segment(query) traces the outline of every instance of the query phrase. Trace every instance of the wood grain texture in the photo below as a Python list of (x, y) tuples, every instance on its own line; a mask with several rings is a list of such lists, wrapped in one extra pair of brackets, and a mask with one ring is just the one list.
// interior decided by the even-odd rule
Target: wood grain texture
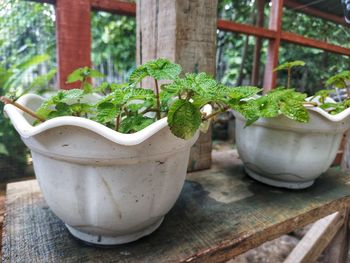
[(67, 76), (77, 68), (86, 66), (91, 67), (91, 41), (90, 18), (91, 8), (90, 1), (82, 0), (76, 0), (72, 1), (68, 0), (59, 0), (56, 4), (56, 27), (57, 47), (58, 77), (59, 81), (58, 84), (59, 88), (68, 89), (75, 88), (79, 88), (80, 83), (66, 84)]
[(214, 164), (212, 169), (189, 174), (180, 197), (174, 207), (165, 218), (160, 228), (149, 236), (129, 244), (107, 249), (94, 248), (81, 243), (72, 237), (65, 228), (63, 223), (51, 212), (42, 197), (36, 181), (31, 181), (9, 184), (7, 190), (6, 211), (3, 236), (3, 262), (10, 262), (45, 262), (223, 262), (250, 249), (332, 213), (350, 207), (350, 176), (335, 169), (331, 169), (317, 180), (312, 188), (296, 191), (279, 189), (261, 184), (247, 177), (235, 151), (219, 152), (213, 155)]
[[(141, 64), (149, 60), (162, 57), (167, 58), (181, 65), (184, 72), (206, 72), (214, 76), (216, 71), (215, 62), (216, 54), (217, 6), (217, 0), (137, 0), (137, 63)], [(211, 132), (201, 135), (198, 141), (192, 149), (189, 164), (189, 170), (197, 170), (209, 168), (211, 164)], [(150, 80), (145, 80), (141, 85), (146, 88), (153, 87), (154, 83)]]
[(350, 241), (349, 220), (349, 214), (350, 210), (348, 209), (347, 208), (345, 222), (341, 228), (342, 229), (339, 229), (334, 238), (327, 249), (325, 250), (324, 255), (324, 262), (329, 263), (348, 263), (349, 261), (349, 249)]
[[(259, 37), (256, 37), (255, 42), (253, 57), (252, 75), (251, 80), (251, 85), (254, 86), (260, 86), (259, 83), (260, 74), (261, 56), (261, 52), (263, 44), (263, 39)], [(257, 0), (255, 3), (257, 11), (256, 26), (262, 28), (264, 27), (264, 21), (265, 19), (264, 10), (266, 2), (265, 0)]]
[(344, 225), (345, 219), (347, 217), (345, 211), (341, 212), (337, 212), (317, 221), (311, 228), (288, 256), (284, 263), (305, 263), (316, 262), (316, 261), (324, 250), (332, 240), (340, 228)]

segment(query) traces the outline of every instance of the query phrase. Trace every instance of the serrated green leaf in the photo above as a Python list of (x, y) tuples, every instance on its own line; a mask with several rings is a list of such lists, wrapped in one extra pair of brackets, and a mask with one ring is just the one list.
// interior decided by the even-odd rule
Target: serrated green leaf
[(156, 60), (150, 61), (144, 64), (144, 65), (147, 69), (149, 76), (155, 78), (153, 79), (162, 80), (173, 80), (180, 74), (181, 70), (182, 70), (180, 65), (173, 63), (170, 61), (166, 59), (158, 59)]
[(36, 114), (40, 117), (44, 119), (48, 119), (49, 114), (53, 111), (54, 111), (53, 102), (52, 98), (45, 100), (41, 105), (36, 111)]
[(279, 111), (279, 105), (276, 101), (272, 100), (270, 100), (266, 97), (260, 97), (257, 101), (259, 104), (259, 117), (270, 118), (278, 116), (280, 112)]
[(78, 101), (82, 99), (84, 94), (84, 91), (80, 89), (72, 89), (68, 90), (61, 91), (56, 95), (58, 95), (57, 99), (62, 102), (67, 103), (77, 102)]
[(138, 115), (134, 116), (132, 116), (124, 118), (121, 123), (119, 131), (122, 133), (128, 133), (137, 132), (145, 128), (154, 122), (154, 119)]
[(149, 61), (138, 67), (132, 72), (129, 79), (129, 83), (133, 83), (135, 84), (140, 82), (146, 77), (151, 77), (157, 80), (173, 80), (180, 74), (181, 70), (181, 66), (177, 64), (173, 63), (166, 59), (156, 59), (158, 60), (153, 60)]
[(66, 84), (67, 83), (73, 83), (77, 81), (83, 81), (90, 77), (100, 78), (105, 76), (103, 74), (95, 70), (91, 69), (87, 67), (82, 67), (84, 68), (79, 68), (75, 70), (70, 74), (68, 76)]
[(73, 83), (77, 81), (81, 81), (83, 80), (83, 76), (84, 68), (79, 68), (75, 70), (70, 74), (68, 75), (66, 83)]
[(133, 83), (135, 84), (141, 82), (145, 77), (149, 76), (147, 69), (144, 65), (137, 67), (131, 74), (129, 78), (129, 83)]
[(344, 71), (333, 76), (328, 79), (325, 84), (327, 86), (334, 86), (341, 89), (347, 87), (347, 83), (350, 82), (350, 71), (346, 70), (348, 71)]
[(295, 60), (297, 61), (287, 62), (282, 64), (275, 68), (273, 71), (277, 71), (281, 70), (290, 69), (297, 66), (304, 66), (305, 64), (305, 62), (300, 60)]
[(299, 102), (289, 101), (288, 103), (286, 102), (281, 102), (280, 107), (281, 112), (287, 117), (291, 119), (296, 121), (305, 123), (309, 121), (309, 115), (306, 108)]
[(169, 109), (168, 116), (168, 124), (173, 134), (178, 137), (184, 139), (188, 139), (192, 138), (198, 129), (201, 123), (201, 115), (200, 110), (187, 100), (178, 100), (173, 103)]
[(229, 97), (236, 100), (239, 100), (251, 97), (255, 95), (261, 91), (262, 89), (252, 86), (239, 86), (241, 87), (237, 87), (229, 89), (228, 94)]
[(240, 103), (236, 104), (238, 103), (234, 103), (231, 107), (238, 112), (247, 120), (246, 122), (246, 126), (248, 126), (250, 125), (259, 119), (260, 115), (259, 104), (256, 100), (252, 99), (250, 100), (238, 102)]
[(105, 102), (98, 105), (97, 110), (96, 120), (100, 123), (106, 125), (109, 123), (114, 122), (115, 119), (120, 112), (120, 109), (117, 107), (112, 103), (108, 102)]

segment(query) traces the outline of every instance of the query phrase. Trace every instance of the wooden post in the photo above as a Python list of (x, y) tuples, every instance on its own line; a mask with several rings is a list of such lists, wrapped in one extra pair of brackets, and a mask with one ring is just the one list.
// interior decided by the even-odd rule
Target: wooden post
[(264, 93), (274, 88), (276, 84), (276, 79), (277, 73), (272, 71), (278, 64), (279, 49), (280, 45), (281, 37), (282, 24), (283, 4), (283, 0), (272, 0), (271, 2), (272, 4), (270, 12), (269, 29), (277, 32), (275, 39), (269, 39), (269, 43), (268, 50), (267, 59), (265, 67), (264, 80)]
[[(254, 50), (253, 61), (252, 77), (251, 81), (251, 85), (256, 86), (259, 84), (260, 66), (260, 62), (262, 45), (263, 39), (259, 37), (256, 37)], [(256, 26), (261, 27), (265, 26), (264, 25), (264, 9), (266, 1), (264, 0), (258, 0), (256, 1), (257, 15)]]
[(350, 242), (349, 223), (349, 209), (346, 209), (346, 214), (345, 221), (342, 227), (337, 233), (331, 243), (329, 247), (325, 250), (324, 255), (324, 262), (331, 263), (347, 263), (349, 258), (349, 246)]
[[(142, 64), (148, 60), (162, 57), (167, 58), (181, 65), (184, 72), (195, 72), (204, 71), (214, 76), (216, 69), (215, 64), (216, 48), (217, 12), (217, 0), (137, 0), (137, 63)], [(209, 168), (211, 165), (211, 131), (205, 134), (202, 134), (192, 149), (189, 165), (189, 171)]]
[(80, 84), (66, 84), (67, 77), (71, 72), (77, 68), (87, 66), (91, 67), (91, 41), (90, 18), (90, 14), (91, 10), (90, 1), (82, 0), (56, 0), (56, 26), (57, 48), (58, 74), (58, 84), (60, 88), (65, 89), (77, 88)]

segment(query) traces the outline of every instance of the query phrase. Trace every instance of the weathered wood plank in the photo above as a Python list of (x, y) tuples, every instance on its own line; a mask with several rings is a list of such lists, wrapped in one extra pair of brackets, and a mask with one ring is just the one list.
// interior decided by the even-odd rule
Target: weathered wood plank
[(91, 8), (90, 1), (82, 0), (77, 0), (73, 1), (69, 0), (59, 0), (56, 4), (56, 25), (57, 47), (58, 75), (58, 84), (59, 88), (67, 89), (78, 88), (80, 84), (79, 83), (69, 84), (66, 83), (67, 77), (71, 72), (80, 67), (91, 66), (91, 41), (90, 18)]
[[(217, 0), (155, 0), (137, 0), (137, 63), (141, 64), (151, 59), (162, 57), (167, 58), (177, 63), (181, 64), (184, 72), (197, 72), (201, 71), (206, 72), (214, 76), (215, 72), (217, 16)], [(209, 168), (211, 164), (211, 134), (210, 132), (201, 136), (191, 151), (191, 155), (189, 165), (189, 170), (196, 170)], [(152, 82), (145, 81), (142, 86), (151, 87), (154, 85)]]
[[(260, 72), (260, 68), (261, 62), (260, 64), (262, 46), (263, 44), (263, 39), (256, 36), (255, 43), (253, 57), (252, 75), (251, 80), (251, 85), (256, 86), (260, 85), (259, 84)], [(255, 4), (256, 6), (257, 11), (256, 26), (263, 28), (264, 26), (265, 15), (264, 14), (264, 10), (266, 2), (265, 0), (257, 0)]]
[(323, 251), (332, 240), (335, 235), (342, 226), (344, 222), (346, 215), (344, 212), (336, 212), (316, 222), (292, 251), (284, 262), (285, 263), (311, 263), (316, 261), (319, 257)]
[(345, 221), (341, 228), (339, 229), (334, 238), (327, 249), (325, 250), (324, 255), (324, 262), (331, 263), (347, 263), (349, 259), (349, 249), (350, 241), (349, 220), (349, 208), (348, 210), (347, 208)]
[(234, 151), (213, 154), (214, 164), (212, 169), (189, 174), (180, 197), (175, 206), (166, 217), (160, 228), (151, 235), (136, 242), (109, 249), (93, 248), (82, 244), (70, 236), (63, 224), (48, 208), (40, 193), (36, 181), (22, 182), (8, 185), (4, 228), (3, 261), (8, 262), (40, 262), (185, 262), (222, 262), (274, 238), (350, 206), (350, 176), (335, 169), (331, 169), (317, 180), (311, 188), (297, 191), (283, 190), (261, 184), (247, 177)]

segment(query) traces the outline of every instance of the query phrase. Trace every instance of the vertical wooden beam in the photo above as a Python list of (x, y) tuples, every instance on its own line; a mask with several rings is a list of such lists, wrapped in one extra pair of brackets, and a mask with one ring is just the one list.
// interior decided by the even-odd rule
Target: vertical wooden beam
[(91, 41), (90, 18), (90, 14), (91, 10), (90, 1), (84, 0), (56, 0), (56, 27), (57, 49), (58, 70), (59, 88), (66, 89), (77, 88), (79, 84), (66, 84), (67, 76), (74, 70), (79, 67), (87, 66), (91, 67)]
[(277, 32), (275, 39), (270, 39), (269, 42), (267, 58), (265, 69), (264, 80), (264, 93), (274, 88), (276, 84), (276, 79), (277, 73), (272, 71), (278, 64), (279, 49), (280, 45), (281, 38), (282, 24), (283, 4), (283, 0), (271, 0), (272, 5), (270, 12), (269, 29)]
[[(259, 37), (256, 37), (254, 50), (253, 59), (253, 65), (252, 74), (251, 85), (256, 86), (259, 84), (260, 66), (261, 51), (262, 47), (262, 43), (263, 39)], [(257, 15), (256, 26), (261, 27), (265, 26), (264, 25), (264, 9), (266, 1), (264, 0), (258, 0), (256, 1)]]
[[(138, 64), (144, 63), (148, 60), (163, 57), (167, 58), (181, 65), (184, 72), (195, 72), (204, 71), (214, 76), (216, 69), (215, 65), (216, 47), (217, 13), (217, 0), (137, 0), (137, 60)], [(202, 134), (197, 142), (192, 149), (189, 165), (190, 171), (209, 168), (211, 165), (211, 131), (206, 134)]]

